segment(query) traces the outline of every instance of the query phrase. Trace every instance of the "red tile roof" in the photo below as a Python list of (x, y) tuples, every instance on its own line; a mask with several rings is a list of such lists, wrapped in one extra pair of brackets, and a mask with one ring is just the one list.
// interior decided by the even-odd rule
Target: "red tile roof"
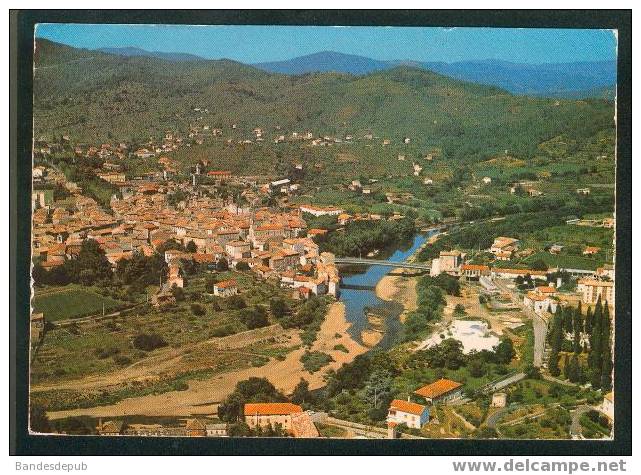
[(215, 284), (215, 287), (218, 288), (224, 288), (235, 287), (237, 286), (237, 282), (234, 280), (229, 280), (225, 281), (222, 281)]
[(410, 414), (421, 415), (425, 409), (424, 405), (402, 400), (394, 399), (390, 405), (390, 409), (393, 409)]
[(436, 398), (446, 394), (462, 386), (462, 384), (448, 379), (439, 379), (433, 383), (429, 384), (418, 389), (413, 393), (428, 398)]
[(485, 265), (465, 264), (461, 266), (462, 271), (468, 270), (473, 271), (489, 271), (489, 266)]
[(286, 415), (296, 413), (302, 413), (303, 411), (300, 406), (290, 403), (248, 403), (244, 405), (244, 416), (255, 415)]

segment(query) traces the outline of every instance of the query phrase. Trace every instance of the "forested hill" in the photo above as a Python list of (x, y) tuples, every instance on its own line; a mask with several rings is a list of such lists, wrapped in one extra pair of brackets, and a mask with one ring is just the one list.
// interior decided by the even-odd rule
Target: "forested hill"
[[(398, 141), (405, 136), (411, 137), (413, 146), (439, 147), (448, 156), (459, 158), (485, 156), (506, 150), (515, 155), (528, 156), (535, 154), (539, 143), (561, 135), (569, 142), (580, 141), (603, 130), (613, 131), (613, 102), (605, 100), (560, 100), (514, 96), (501, 89), (459, 81), (428, 71), (404, 66), (359, 76), (334, 73), (324, 73), (290, 76), (268, 72), (228, 60), (210, 60), (178, 62), (146, 57), (128, 57), (77, 49), (43, 40), (37, 40), (34, 91), (36, 137), (69, 134), (77, 141), (140, 140), (172, 130), (183, 132), (196, 121), (228, 130), (231, 124), (239, 124), (236, 133), (248, 132), (255, 127), (263, 127), (268, 138), (293, 131), (311, 130), (315, 135), (350, 134), (358, 135), (370, 131), (377, 136)], [(208, 114), (201, 118), (193, 111), (208, 108)]]

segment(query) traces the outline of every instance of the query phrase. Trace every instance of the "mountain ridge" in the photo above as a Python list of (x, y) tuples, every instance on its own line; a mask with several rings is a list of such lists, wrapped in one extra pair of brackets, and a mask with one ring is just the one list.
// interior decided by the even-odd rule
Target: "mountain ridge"
[[(51, 43), (37, 43), (34, 76), (34, 133), (36, 138), (67, 134), (80, 142), (96, 143), (117, 140), (145, 143), (152, 136), (161, 138), (168, 129), (184, 134), (193, 126), (204, 125), (224, 129), (235, 142), (251, 138), (253, 129), (260, 126), (265, 132), (266, 140), (295, 131), (334, 136), (373, 134), (399, 141), (404, 137), (411, 137), (411, 143), (403, 149), (418, 156), (426, 150), (439, 149), (448, 157), (467, 160), (495, 155), (508, 149), (514, 156), (536, 156), (538, 144), (562, 135), (568, 143), (579, 142), (601, 130), (612, 131), (613, 103), (599, 99), (583, 101), (517, 96), (497, 87), (454, 79), (436, 72), (402, 65), (361, 76), (342, 73), (321, 73), (298, 75), (271, 73), (235, 61), (219, 60), (174, 62), (148, 57), (128, 57), (61, 46)], [(256, 148), (259, 154), (275, 154), (266, 147)]]
[[(497, 86), (513, 94), (572, 99), (581, 98), (614, 98), (616, 86), (616, 61), (582, 61), (559, 63), (519, 63), (497, 59), (484, 59), (447, 62), (443, 61), (419, 61), (408, 58), (399, 60), (380, 60), (363, 56), (326, 50), (285, 60), (251, 63), (229, 60), (267, 72), (290, 75), (299, 75), (313, 73), (333, 72), (360, 76), (401, 66), (407, 66), (432, 71), (456, 79), (491, 86)], [(99, 48), (95, 50), (81, 50), (88, 52), (92, 51), (129, 58), (138, 57), (156, 58), (171, 62), (200, 62), (221, 61), (226, 59), (208, 59), (191, 53), (150, 51), (135, 47), (123, 47), (121, 48)]]

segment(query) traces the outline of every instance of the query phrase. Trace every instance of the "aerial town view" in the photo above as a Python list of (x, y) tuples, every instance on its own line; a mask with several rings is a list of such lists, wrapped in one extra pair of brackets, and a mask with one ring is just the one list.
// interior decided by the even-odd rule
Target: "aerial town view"
[(366, 439), (611, 439), (614, 421), (613, 366), (615, 272), (616, 38), (612, 31), (447, 28), (305, 27), (40, 24), (36, 30), (33, 77), (32, 299), (30, 321), (30, 432), (101, 436), (351, 438)]

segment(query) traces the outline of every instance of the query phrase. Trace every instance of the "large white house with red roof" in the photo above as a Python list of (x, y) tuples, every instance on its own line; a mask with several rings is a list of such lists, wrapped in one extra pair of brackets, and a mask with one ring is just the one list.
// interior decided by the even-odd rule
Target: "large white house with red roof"
[(395, 399), (389, 405), (387, 420), (388, 424), (405, 424), (409, 427), (419, 429), (429, 421), (429, 407), (413, 402)]

